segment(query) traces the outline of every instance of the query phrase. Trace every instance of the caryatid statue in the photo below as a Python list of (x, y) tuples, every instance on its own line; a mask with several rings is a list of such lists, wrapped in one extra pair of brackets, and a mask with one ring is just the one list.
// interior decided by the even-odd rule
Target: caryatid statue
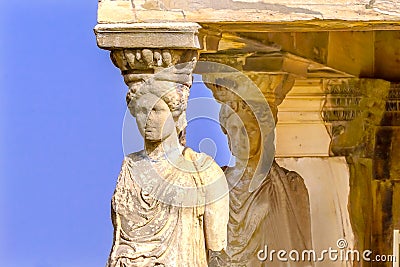
[(279, 261), (275, 255), (271, 263), (269, 252), (283, 250), (287, 251), (286, 258), (291, 250), (297, 250), (301, 255), (302, 251), (312, 249), (310, 210), (308, 191), (301, 176), (295, 172), (286, 170), (278, 165), (274, 159), (273, 139), (270, 138), (273, 133), (273, 129), (261, 129), (261, 127), (274, 127), (274, 117), (271, 112), (266, 109), (267, 102), (262, 100), (256, 93), (253, 98), (247, 83), (246, 91), (235, 88), (241, 85), (221, 79), (220, 84), (208, 85), (213, 91), (214, 95), (222, 104), (220, 115), (221, 126), (228, 138), (229, 147), (236, 160), (235, 166), (225, 168), (225, 173), (230, 189), (229, 197), (230, 201), (228, 231), (228, 245), (226, 251), (227, 261), (230, 266), (241, 267), (282, 266), (313, 266), (313, 262), (305, 261)]
[[(195, 63), (195, 57), (191, 62), (158, 70), (154, 73), (142, 74), (127, 70), (123, 72), (129, 91), (126, 98), (129, 110), (135, 118), (140, 132), (144, 139), (144, 150), (127, 155), (124, 159), (112, 201), (112, 218), (114, 229), (114, 240), (107, 267), (148, 267), (153, 266), (176, 267), (195, 267), (218, 266), (218, 257), (214, 257), (227, 246), (227, 227), (229, 207), (228, 188), (224, 173), (211, 157), (184, 147), (182, 143), (186, 122), (185, 115), (189, 92), (192, 81), (191, 73)], [(112, 55), (117, 66), (129, 66), (128, 51), (122, 51), (123, 57), (118, 54)], [(165, 52), (162, 56), (170, 60), (174, 57)], [(166, 59), (159, 58), (162, 64)]]

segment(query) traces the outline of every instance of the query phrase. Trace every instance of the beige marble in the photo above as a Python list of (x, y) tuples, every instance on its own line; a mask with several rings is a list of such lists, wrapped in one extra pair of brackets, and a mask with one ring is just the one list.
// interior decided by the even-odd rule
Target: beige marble
[[(114, 240), (107, 266), (112, 267), (165, 266), (176, 267), (196, 266), (200, 267), (218, 266), (218, 259), (216, 255), (226, 247), (227, 239), (227, 226), (229, 207), (228, 187), (225, 176), (219, 166), (208, 156), (184, 147), (184, 129), (186, 125), (185, 113), (191, 84), (191, 74), (196, 62), (196, 54), (191, 51), (166, 51), (146, 49), (137, 50), (127, 50), (112, 51), (112, 60), (122, 71), (129, 90), (126, 100), (131, 114), (135, 117), (140, 132), (144, 139), (144, 150), (133, 153), (125, 157), (112, 200), (112, 218), (114, 229)], [(178, 67), (173, 64), (179, 61), (185, 62)], [(154, 74), (149, 74), (149, 69), (158, 71)]]
[[(153, 0), (139, 1), (135, 0), (131, 1), (123, 0), (103, 0), (99, 2), (98, 17), (98, 23), (120, 23), (172, 21), (201, 22), (247, 22), (251, 21), (256, 22), (280, 22), (324, 20), (367, 21), (398, 21), (400, 17), (398, 10), (398, 4), (396, 0), (384, 1), (350, 0), (344, 0), (334, 1), (330, 0), (321, 2), (316, 0), (298, 1), (269, 1), (259, 0), (255, 1), (241, 0), (225, 0), (215, 1), (207, 0), (203, 1), (193, 0)], [(367, 22), (358, 24), (368, 28)]]
[[(282, 250), (290, 251), (295, 249), (301, 252), (312, 248), (309, 198), (308, 191), (301, 176), (295, 172), (289, 171), (279, 166), (276, 162), (272, 162), (264, 172), (260, 172), (259, 164), (263, 165), (270, 164), (266, 155), (270, 155), (272, 145), (269, 141), (271, 132), (264, 136), (265, 132), (260, 130), (260, 123), (250, 107), (246, 105), (246, 99), (241, 100), (233, 96), (229, 97), (234, 90), (230, 93), (221, 93), (222, 88), (217, 86), (210, 86), (219, 100), (224, 101), (220, 114), (220, 124), (227, 135), (230, 148), (236, 159), (235, 166), (227, 167), (225, 171), (230, 190), (230, 202), (228, 232), (228, 245), (226, 251), (226, 260), (230, 266), (313, 266), (313, 262), (296, 262), (264, 261), (259, 258), (259, 251), (267, 247), (271, 250)], [(252, 102), (253, 106), (262, 105), (264, 102)], [(268, 114), (264, 114), (261, 120), (267, 120)], [(268, 119), (273, 120), (271, 111)]]
[[(192, 233), (200, 243), (194, 242), (189, 238), (181, 244), (171, 242), (173, 250), (186, 246), (188, 252), (178, 256), (163, 246), (166, 256), (140, 256), (142, 263), (134, 262), (135, 254), (120, 260), (120, 264), (151, 266), (157, 264), (191, 266), (201, 265), (222, 266), (229, 259), (234, 266), (257, 266), (265, 264), (255, 260), (254, 251), (272, 240), (275, 246), (323, 249), (335, 245), (336, 238), (345, 237), (350, 247), (361, 249), (373, 249), (376, 253), (389, 254), (392, 230), (399, 227), (399, 168), (398, 159), (399, 93), (397, 81), (400, 74), (400, 24), (399, 1), (395, 0), (297, 0), (293, 1), (279, 0), (100, 0), (98, 11), (98, 25), (95, 29), (98, 46), (111, 51), (112, 61), (120, 70), (130, 90), (129, 98), (135, 98), (135, 90), (143, 86), (160, 89), (177, 85), (190, 87), (193, 65), (189, 69), (172, 66), (193, 62), (193, 58), (229, 65), (246, 77), (237, 81), (241, 96), (263, 104), (256, 105), (260, 111), (270, 106), (276, 127), (276, 155), (272, 139), (268, 140), (266, 133), (271, 133), (271, 123), (255, 127), (246, 113), (245, 105), (234, 101), (221, 101), (232, 109), (241, 123), (229, 116), (222, 119), (227, 135), (231, 134), (230, 145), (232, 151), (239, 159), (236, 165), (225, 170), (230, 189), (230, 207), (221, 208), (226, 223), (228, 210), (230, 222), (227, 230), (217, 222), (203, 222), (203, 228), (194, 230), (193, 213), (202, 214), (202, 208), (185, 207), (172, 214), (187, 214), (179, 220), (160, 215), (163, 221), (173, 220), (179, 229), (170, 236), (186, 237)], [(183, 148), (185, 143), (185, 116), (173, 107), (170, 111), (173, 117), (163, 130), (175, 134), (174, 141), (167, 146), (176, 152), (172, 166), (162, 161), (154, 163), (155, 169), (161, 169), (165, 176), (152, 174), (147, 170), (151, 169), (140, 153), (127, 156), (119, 180), (131, 182), (134, 177), (158, 177), (181, 184), (194, 173), (199, 173), (200, 181), (213, 182), (208, 179), (221, 171), (208, 157)], [(181, 203), (204, 202), (203, 209), (207, 210), (207, 204), (197, 186), (191, 185), (190, 197), (165, 198), (165, 194), (157, 193), (154, 198), (163, 200), (158, 207), (166, 207), (165, 202)], [(131, 228), (137, 217), (123, 221), (121, 216), (114, 216), (116, 228), (115, 244), (130, 235), (120, 234)], [(118, 214), (123, 199), (134, 200), (131, 196), (124, 198), (125, 186), (118, 184), (115, 197), (114, 214)], [(158, 247), (153, 241), (154, 235), (139, 231), (138, 236), (146, 236), (140, 246), (151, 248)], [(214, 81), (230, 79), (233, 73), (219, 73), (212, 73)], [(253, 95), (245, 81), (250, 79), (260, 90), (260, 95)], [(348, 266), (351, 262), (344, 263), (322, 262), (315, 266)], [(179, 102), (179, 97), (167, 97), (161, 106)], [(181, 170), (181, 166), (201, 168), (189, 174)], [(223, 234), (227, 238), (228, 246), (224, 253), (217, 251), (224, 245)], [(246, 140), (236, 129), (240, 128), (251, 133)], [(216, 218), (215, 212), (204, 213), (204, 218)], [(189, 262), (188, 253), (195, 254), (196, 262)], [(365, 261), (358, 266), (372, 266)], [(165, 75), (164, 70), (169, 68), (173, 71)], [(203, 242), (211, 245), (203, 250)], [(375, 262), (373, 266), (387, 266)], [(211, 192), (217, 187), (206, 187)], [(372, 79), (355, 79), (368, 76)], [(129, 188), (138, 187), (134, 182)], [(137, 221), (144, 222), (141, 216)]]
[(290, 92), (286, 96), (282, 103), (278, 107), (278, 122), (276, 128), (276, 157), (325, 157), (329, 156), (329, 150), (331, 141), (331, 137), (326, 129), (325, 123), (321, 115), (321, 109), (325, 102), (325, 96), (321, 78), (320, 79), (297, 80)]
[[(350, 184), (349, 169), (345, 158), (341, 157), (304, 157), (302, 158), (278, 158), (277, 161), (281, 166), (289, 170), (299, 173), (303, 178), (309, 192), (311, 213), (311, 223), (313, 248), (319, 252), (330, 247), (338, 250), (337, 243), (338, 239), (345, 239), (348, 244), (348, 249), (354, 249), (355, 244), (353, 231), (348, 210), (350, 189)], [(317, 262), (315, 267), (335, 267), (352, 266), (350, 262), (333, 262), (327, 259), (325, 261)]]

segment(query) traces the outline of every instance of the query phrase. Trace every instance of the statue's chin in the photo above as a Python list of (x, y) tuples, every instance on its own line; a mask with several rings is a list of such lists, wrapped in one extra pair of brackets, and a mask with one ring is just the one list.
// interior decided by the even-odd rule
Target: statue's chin
[(145, 142), (154, 143), (158, 143), (162, 141), (162, 138), (154, 136), (148, 135), (149, 136), (145, 136)]

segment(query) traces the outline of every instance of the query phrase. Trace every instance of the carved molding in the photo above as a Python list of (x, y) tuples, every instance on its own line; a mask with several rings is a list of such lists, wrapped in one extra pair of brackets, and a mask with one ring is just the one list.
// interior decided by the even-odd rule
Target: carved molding
[(296, 79), (294, 86), (287, 94), (283, 102), (278, 107), (278, 122), (276, 128), (277, 157), (325, 157), (329, 156), (329, 150), (331, 138), (326, 129), (325, 123), (321, 115), (321, 109), (325, 100), (325, 94), (323, 91), (322, 80), (318, 79), (313, 80), (307, 79)]
[(192, 61), (195, 56), (197, 59), (197, 52), (194, 50), (182, 50), (160, 49), (153, 49), (146, 48), (142, 49), (117, 49), (112, 51), (110, 55), (113, 62), (115, 66), (119, 68), (123, 73), (132, 72), (140, 73), (141, 71), (145, 74), (152, 70), (153, 70), (153, 73), (163, 69), (164, 68), (172, 67), (174, 65), (180, 64)]
[(322, 110), (322, 117), (327, 124), (327, 128), (332, 138), (331, 147), (331, 155), (344, 156), (355, 154), (365, 157), (372, 157), (375, 144), (375, 137), (376, 129), (380, 124), (385, 111), (386, 99), (389, 92), (390, 83), (382, 80), (370, 79), (333, 79), (324, 81), (324, 88), (326, 95), (326, 100)]
[(322, 115), (323, 119), (327, 122), (340, 121), (351, 121), (355, 119), (361, 115), (360, 104), (362, 96), (356, 80), (352, 79), (340, 79), (336, 80), (325, 80), (324, 85), (324, 89), (326, 94), (326, 102), (323, 108)]
[[(236, 76), (232, 78), (230, 73), (216, 75), (216, 77), (212, 77), (212, 70), (203, 70), (200, 68), (196, 69), (196, 72), (202, 74), (206, 72), (207, 80), (215, 81), (214, 84), (226, 84), (226, 88), (244, 92), (247, 98), (264, 104), (266, 99), (277, 123), (277, 119), (278, 107), (282, 102), (287, 94), (294, 85), (296, 75), (285, 71), (285, 64), (284, 59), (286, 57), (282, 52), (266, 54), (260, 57), (251, 53), (232, 53), (226, 54), (220, 53), (214, 54), (208, 53), (200, 55), (200, 60), (205, 61), (209, 61), (227, 65), (243, 73), (257, 86), (265, 99), (256, 99), (260, 96), (254, 96), (249, 95), (245, 92), (245, 88), (241, 88), (246, 82), (239, 84)], [(221, 102), (234, 101), (228, 99), (233, 97), (229, 92), (221, 90), (220, 86), (215, 86), (211, 83), (206, 85), (212, 90), (215, 97)], [(268, 61), (267, 63), (263, 61)]]
[(385, 112), (383, 121), (382, 122), (382, 126), (400, 126), (400, 83), (392, 83), (389, 92), (386, 102)]
[(262, 92), (269, 105), (274, 117), (276, 124), (278, 120), (278, 106), (282, 103), (289, 91), (293, 88), (295, 81), (295, 77), (287, 73), (271, 74), (257, 73), (259, 74), (248, 74), (248, 76), (258, 87)]

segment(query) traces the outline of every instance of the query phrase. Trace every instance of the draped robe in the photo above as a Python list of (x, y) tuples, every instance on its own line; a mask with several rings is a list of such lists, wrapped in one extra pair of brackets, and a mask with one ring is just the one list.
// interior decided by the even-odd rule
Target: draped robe
[[(229, 207), (228, 189), (224, 174), (217, 164), (209, 157), (204, 154), (197, 153), (189, 149), (184, 149), (184, 156), (187, 161), (175, 165), (164, 159), (156, 162), (148, 160), (143, 151), (131, 154), (125, 157), (112, 200), (112, 216), (114, 228), (114, 242), (108, 262), (107, 267), (145, 267), (154, 266), (177, 267), (183, 266), (202, 267), (207, 266), (206, 250), (220, 251), (226, 247), (227, 237), (227, 227)], [(156, 197), (158, 193), (168, 196), (172, 202), (179, 197), (179, 192), (166, 188), (160, 180), (151, 181), (156, 175), (155, 170), (167, 184), (195, 188), (191, 191), (183, 191), (182, 197), (191, 203), (195, 201), (199, 205), (173, 205)], [(195, 172), (187, 172), (182, 170), (184, 164), (193, 164)]]
[(311, 234), (310, 211), (308, 192), (301, 176), (294, 172), (288, 171), (274, 162), (268, 175), (261, 185), (253, 193), (248, 190), (254, 170), (247, 169), (240, 180), (238, 180), (239, 173), (233, 168), (228, 168), (225, 173), (230, 187), (230, 215), (228, 227), (228, 245), (226, 250), (232, 266), (260, 267), (265, 266), (271, 267), (276, 266), (312, 266), (311, 262), (278, 262), (276, 252), (272, 263), (268, 260), (263, 262), (258, 259), (257, 255), (260, 250), (265, 250), (265, 246), (268, 246), (268, 253), (272, 250), (278, 251), (282, 249), (287, 251), (286, 258), (292, 249), (298, 250), (301, 258), (302, 251), (312, 249)]

